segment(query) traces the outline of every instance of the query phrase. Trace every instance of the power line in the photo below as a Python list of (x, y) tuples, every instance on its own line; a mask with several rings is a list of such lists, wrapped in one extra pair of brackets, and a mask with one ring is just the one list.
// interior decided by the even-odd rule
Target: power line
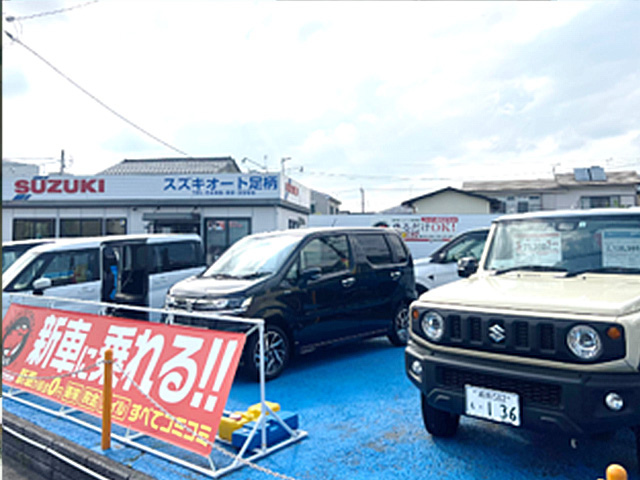
[(5, 30), (4, 33), (14, 42), (22, 46), (52, 69), (75, 87), (111, 113), (134, 128), (161, 144), (174, 151), (188, 157), (191, 155), (173, 146), (154, 135), (125, 117), (106, 104), (67, 76), (52, 64), (28, 46)]
[(447, 181), (456, 180), (455, 178), (449, 177), (427, 177), (405, 176), (381, 175), (369, 174), (334, 173), (309, 170), (302, 170), (301, 175), (321, 176), (334, 177), (344, 177), (352, 179), (369, 179), (374, 180), (378, 179), (393, 180), (399, 180), (406, 181), (404, 180), (419, 181)]
[(91, 4), (97, 3), (100, 0), (92, 0), (81, 4), (70, 7), (63, 8), (50, 11), (15, 17), (17, 16), (6, 16), (5, 20), (9, 22), (34, 19), (46, 16), (54, 15), (81, 8), (85, 7)]

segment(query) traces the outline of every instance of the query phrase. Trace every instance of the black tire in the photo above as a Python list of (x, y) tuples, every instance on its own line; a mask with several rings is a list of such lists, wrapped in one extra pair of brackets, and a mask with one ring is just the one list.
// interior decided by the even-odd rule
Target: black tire
[[(291, 357), (291, 341), (289, 335), (281, 328), (276, 325), (266, 325), (264, 334), (265, 340), (265, 379), (268, 381), (277, 378), (287, 367)], [(244, 368), (249, 377), (258, 381), (260, 380), (260, 362), (259, 337), (256, 332), (248, 340), (245, 349)]]
[(395, 346), (406, 346), (409, 338), (409, 308), (407, 304), (403, 303), (395, 311), (390, 329), (387, 335), (391, 343)]
[(456, 435), (459, 423), (460, 416), (455, 414), (439, 410), (429, 405), (424, 394), (421, 394), (421, 400), (422, 414), (425, 427), (428, 433), (435, 437), (444, 438), (450, 438)]

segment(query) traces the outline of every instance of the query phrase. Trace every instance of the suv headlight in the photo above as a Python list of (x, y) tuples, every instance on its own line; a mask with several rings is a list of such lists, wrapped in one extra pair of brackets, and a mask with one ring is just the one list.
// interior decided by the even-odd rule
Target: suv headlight
[(582, 360), (595, 360), (602, 352), (602, 341), (597, 331), (592, 327), (585, 325), (579, 325), (572, 328), (567, 335), (567, 344), (572, 353)]
[(420, 324), (422, 329), (427, 338), (432, 341), (437, 342), (443, 337), (445, 325), (444, 318), (438, 313), (434, 311), (430, 311), (423, 315)]

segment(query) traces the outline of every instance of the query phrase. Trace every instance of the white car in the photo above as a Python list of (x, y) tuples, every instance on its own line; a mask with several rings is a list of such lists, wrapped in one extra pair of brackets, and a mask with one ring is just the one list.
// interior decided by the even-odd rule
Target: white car
[(488, 226), (487, 228), (472, 229), (460, 234), (434, 252), (428, 257), (414, 260), (414, 269), (416, 288), (418, 295), (439, 286), (459, 279), (457, 261), (466, 257), (473, 257), (479, 260), (482, 254), (489, 230)]
[[(29, 295), (43, 295), (67, 299), (144, 307), (162, 308), (166, 294), (173, 284), (204, 271), (205, 264), (201, 238), (194, 234), (141, 234), (114, 236), (67, 238), (34, 247), (25, 253), (2, 274), (3, 318), (12, 300), (12, 294)], [(66, 309), (77, 309), (73, 304), (65, 304)], [(152, 321), (159, 315), (153, 314)], [(80, 304), (79, 308), (89, 308)]]

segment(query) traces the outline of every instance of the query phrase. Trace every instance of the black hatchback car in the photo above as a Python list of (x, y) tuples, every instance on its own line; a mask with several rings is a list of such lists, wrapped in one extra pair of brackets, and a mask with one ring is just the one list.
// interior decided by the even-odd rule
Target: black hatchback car
[[(395, 230), (376, 228), (324, 228), (280, 231), (247, 236), (236, 243), (201, 275), (177, 283), (169, 290), (165, 306), (169, 309), (195, 312), (223, 313), (265, 319), (265, 373), (268, 380), (281, 374), (294, 354), (308, 353), (319, 347), (346, 341), (386, 335), (395, 346), (405, 345), (408, 339), (408, 306), (416, 296), (412, 257), (400, 235)], [(243, 360), (244, 369), (255, 379), (259, 373), (259, 348), (257, 334), (253, 334), (247, 339)], [(220, 328), (205, 317), (181, 316), (173, 313), (175, 323)]]

